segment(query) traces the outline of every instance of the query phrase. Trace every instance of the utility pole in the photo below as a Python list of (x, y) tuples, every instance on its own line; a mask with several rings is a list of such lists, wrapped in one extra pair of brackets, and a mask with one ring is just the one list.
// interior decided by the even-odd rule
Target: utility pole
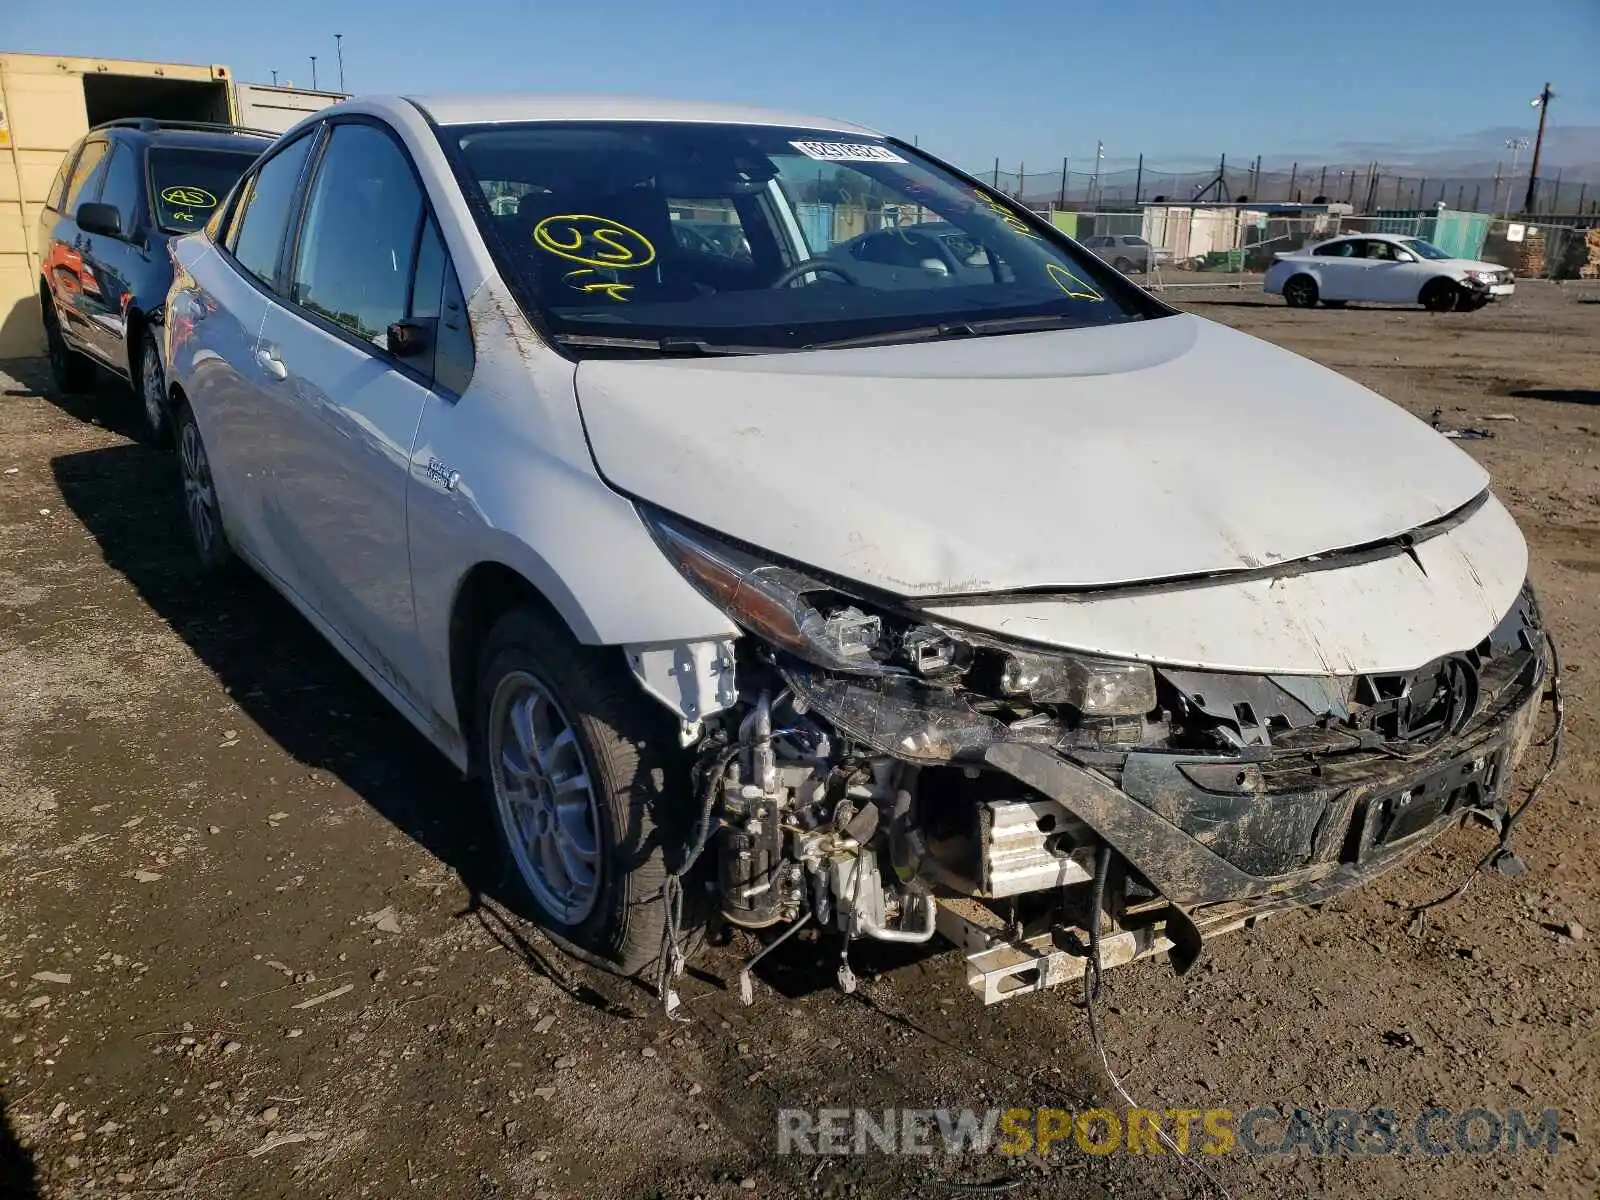
[(335, 36), (337, 57), (338, 61), (338, 72), (339, 88), (340, 92), (345, 92), (345, 82), (342, 55), (342, 34), (336, 32)]
[(1136, 182), (1134, 200), (1135, 205), (1139, 204), (1141, 200), (1144, 157), (1142, 153), (1138, 156), (1138, 163), (1136, 177)]
[(278, 71), (272, 68), (271, 72), (273, 85), (276, 86), (278, 83)]
[(1095, 167), (1093, 179), (1093, 190), (1094, 194), (1093, 207), (1097, 212), (1100, 205), (1101, 173), (1101, 165), (1104, 155), (1103, 141), (1097, 140)]
[(310, 61), (312, 77), (312, 90), (318, 90), (316, 68), (317, 55), (309, 55)]
[(1530, 169), (1530, 174), (1524, 204), (1524, 210), (1531, 214), (1536, 204), (1540, 160), (1549, 104), (1554, 95), (1547, 81), (1541, 93), (1531, 104), (1541, 109)]
[(1067, 200), (1070, 156), (1065, 156), (1063, 160), (1061, 172), (1061, 183), (1059, 193), (1059, 207), (1065, 208)]
[[(1521, 150), (1526, 149), (1529, 144), (1527, 138), (1514, 138), (1506, 141), (1505, 145), (1512, 151), (1511, 171), (1508, 180), (1506, 203), (1506, 216), (1509, 217), (1514, 192), (1517, 158)], [(1532, 186), (1529, 190), (1530, 199), (1532, 194)], [(1498, 207), (1498, 185), (1497, 187), (1497, 209)]]

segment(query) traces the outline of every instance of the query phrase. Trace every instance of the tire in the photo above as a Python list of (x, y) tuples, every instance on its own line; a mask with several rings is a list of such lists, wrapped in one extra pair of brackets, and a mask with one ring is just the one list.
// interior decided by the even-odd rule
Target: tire
[[(473, 744), (513, 904), (575, 957), (621, 975), (652, 977), (662, 951), (666, 912), (660, 894), (668, 874), (668, 859), (677, 862), (687, 830), (658, 824), (665, 807), (686, 794), (684, 769), (670, 717), (640, 691), (618, 652), (581, 647), (556, 618), (520, 608), (505, 615), (488, 634), (479, 662), (473, 712)], [(685, 886), (683, 930), (698, 934), (704, 922), (704, 891), (689, 880)]]
[(1318, 304), (1319, 290), (1316, 282), (1311, 276), (1304, 274), (1296, 274), (1283, 283), (1282, 292), (1285, 302), (1289, 307), (1306, 308), (1313, 308)]
[(1124, 274), (1131, 274), (1135, 269), (1134, 263), (1129, 259), (1125, 257), (1118, 257), (1112, 264), (1116, 270)]
[(1431, 280), (1423, 287), (1419, 296), (1419, 303), (1427, 310), (1433, 312), (1451, 312), (1463, 307), (1462, 302), (1465, 298), (1462, 289), (1452, 280), (1444, 278), (1436, 278)]
[(1465, 298), (1463, 303), (1459, 307), (1459, 311), (1468, 312), (1478, 311), (1488, 306), (1491, 301), (1488, 296), (1471, 296)]
[(55, 384), (60, 391), (67, 394), (81, 393), (90, 390), (97, 380), (93, 364), (66, 344), (52, 298), (46, 290), (41, 292), (42, 317), (45, 329), (50, 368)]
[(130, 364), (130, 378), (139, 397), (144, 415), (147, 433), (151, 441), (158, 446), (170, 444), (171, 421), (167, 406), (165, 377), (159, 347), (153, 331), (146, 329), (142, 336), (137, 360)]
[(176, 443), (183, 487), (186, 523), (202, 569), (211, 574), (225, 574), (234, 567), (236, 560), (225, 532), (207, 455), (198, 427), (190, 410), (184, 405), (176, 414)]

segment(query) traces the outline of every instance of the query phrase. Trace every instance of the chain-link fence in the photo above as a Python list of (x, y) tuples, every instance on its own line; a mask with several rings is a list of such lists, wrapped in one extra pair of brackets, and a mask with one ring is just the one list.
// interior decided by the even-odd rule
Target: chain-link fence
[[(1528, 183), (1525, 165), (1520, 171), (1501, 170), (1491, 175), (1445, 173), (1432, 175), (1374, 164), (1350, 166), (1292, 164), (1288, 169), (1270, 169), (1220, 158), (1211, 166), (1168, 167), (1144, 164), (1110, 167), (1104, 159), (1096, 171), (1093, 155), (1086, 160), (1067, 159), (1058, 167), (1005, 166), (999, 161), (969, 171), (1002, 192), (1034, 207), (1078, 208), (1089, 211), (1145, 202), (1233, 202), (1243, 197), (1258, 203), (1343, 203), (1362, 213), (1385, 209), (1424, 209), (1443, 203), (1452, 209), (1497, 214), (1520, 210)], [(1566, 180), (1557, 172), (1541, 176), (1535, 207), (1537, 214), (1600, 218), (1600, 185), (1581, 179)]]
[(1084, 211), (1044, 208), (1034, 210), (1105, 260), (1128, 272), (1151, 289), (1257, 285), (1278, 254), (1293, 253), (1340, 235), (1368, 233), (1416, 237), (1436, 245), (1454, 257), (1489, 261), (1512, 269), (1519, 278), (1577, 279), (1600, 276), (1600, 219), (1574, 218), (1533, 223), (1500, 220), (1481, 214), (1442, 210), (1353, 215), (1335, 211), (1287, 213), (1238, 205), (1145, 205), (1140, 210)]

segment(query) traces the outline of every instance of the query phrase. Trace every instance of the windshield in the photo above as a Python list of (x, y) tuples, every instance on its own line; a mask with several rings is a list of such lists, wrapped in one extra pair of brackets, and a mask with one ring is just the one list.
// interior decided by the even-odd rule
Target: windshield
[(474, 207), (510, 283), (568, 345), (645, 345), (664, 340), (748, 350), (797, 349), (850, 340), (1000, 331), (1007, 318), (1025, 318), (1040, 326), (1109, 324), (1164, 313), (1164, 309), (1000, 197), (965, 181), (914, 150), (875, 139), (793, 128), (692, 123), (542, 123), (453, 130), (462, 164), (484, 200)]
[(161, 229), (173, 232), (188, 232), (204, 226), (217, 206), (255, 159), (257, 155), (184, 148), (155, 148), (150, 151), (151, 194), (156, 223)]
[(1438, 260), (1450, 259), (1455, 256), (1428, 242), (1414, 238), (1405, 240), (1402, 244), (1423, 259)]

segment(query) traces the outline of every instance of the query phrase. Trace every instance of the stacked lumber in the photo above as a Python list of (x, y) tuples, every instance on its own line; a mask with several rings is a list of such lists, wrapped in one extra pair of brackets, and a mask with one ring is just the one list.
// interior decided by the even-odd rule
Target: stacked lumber
[(1546, 233), (1541, 229), (1529, 228), (1523, 240), (1517, 247), (1517, 263), (1513, 269), (1518, 277), (1539, 277), (1545, 275), (1546, 249)]
[(1600, 227), (1586, 231), (1585, 236), (1587, 255), (1587, 261), (1579, 267), (1579, 277), (1583, 279), (1600, 279)]

